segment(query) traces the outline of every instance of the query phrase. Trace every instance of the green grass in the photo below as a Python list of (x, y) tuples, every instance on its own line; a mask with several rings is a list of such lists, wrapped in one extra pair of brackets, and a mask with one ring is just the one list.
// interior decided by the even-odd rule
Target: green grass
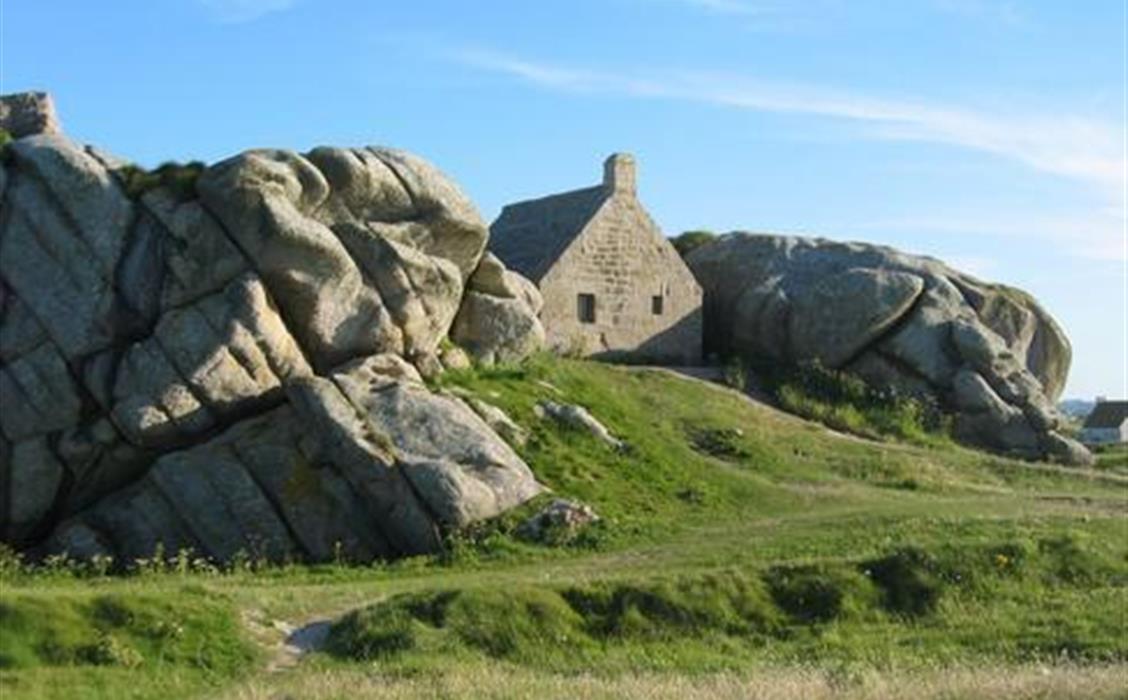
[[(240, 676), (262, 654), (245, 636), (231, 600), (193, 586), (135, 592), (120, 584), (105, 592), (104, 586), (76, 586), (71, 590), (44, 597), (33, 590), (6, 591), (0, 600), (0, 683), (5, 698), (26, 695), (37, 697), (97, 697), (150, 696), (158, 690), (188, 692), (219, 686)], [(141, 685), (129, 680), (144, 672), (146, 679)], [(171, 673), (161, 679), (163, 668)]]
[(940, 444), (948, 440), (951, 421), (934, 402), (923, 397), (904, 394), (890, 387), (877, 388), (846, 372), (825, 368), (816, 361), (788, 366), (762, 363), (754, 368), (757, 379), (781, 407), (793, 414), (822, 423), (833, 429), (873, 439), (892, 439), (919, 444)]
[(147, 170), (136, 165), (130, 164), (117, 169), (115, 173), (121, 181), (127, 195), (133, 199), (137, 199), (150, 190), (160, 187), (167, 188), (178, 201), (187, 201), (196, 198), (196, 181), (206, 167), (204, 163), (195, 161), (184, 164), (170, 161), (162, 164), (153, 170)]
[(717, 235), (714, 232), (706, 230), (690, 230), (670, 239), (671, 243), (678, 252), (683, 258), (687, 257), (692, 251), (709, 243), (716, 239)]
[[(1128, 565), (1120, 558), (1071, 534), (1038, 541), (1006, 541), (989, 544), (899, 548), (877, 557), (758, 567), (752, 566), (676, 574), (653, 573), (628, 580), (453, 589), (401, 594), (346, 615), (332, 627), (328, 654), (340, 659), (380, 662), (385, 669), (439, 667), (485, 657), (558, 672), (660, 670), (688, 673), (737, 669), (773, 661), (926, 666), (941, 660), (953, 664), (992, 659), (996, 662), (1128, 662), (1128, 645), (1122, 639), (1123, 621), (1114, 608), (1127, 603)], [(1001, 605), (1013, 611), (1029, 605), (1010, 625), (990, 612)]]
[(1128, 444), (1118, 444), (1116, 445), (1107, 445), (1098, 447), (1093, 450), (1096, 461), (1095, 468), (1121, 474), (1128, 475)]
[[(754, 677), (803, 678), (836, 686), (841, 678), (916, 678), (946, 669), (944, 676), (966, 674), (990, 697), (992, 669), (1049, 667), (1063, 685), (1097, 693), (1087, 680), (1128, 665), (1125, 614), (1128, 609), (1128, 479), (1111, 469), (1081, 470), (1011, 461), (937, 440), (908, 443), (848, 436), (752, 402), (737, 392), (656, 371), (540, 357), (521, 366), (448, 373), (439, 380), (501, 407), (531, 435), (521, 453), (552, 493), (590, 503), (604, 520), (572, 541), (551, 548), (519, 541), (514, 530), (539, 501), (449, 540), (444, 554), (365, 566), (252, 566), (252, 561), (228, 571), (191, 565), (149, 566), (129, 577), (105, 577), (104, 568), (0, 566), (0, 693), (7, 697), (175, 697), (213, 694), (224, 687), (234, 697), (335, 697), (396, 687), (408, 698), (444, 694), (442, 678), (463, 689), (477, 677), (491, 687), (553, 687), (561, 679), (597, 676), (610, 698), (631, 678), (648, 678), (641, 686), (673, 698), (730, 678), (739, 686)], [(290, 670), (268, 676), (262, 660), (282, 638), (275, 622), (297, 623), (312, 619), (334, 620), (329, 646)], [(534, 415), (535, 402), (545, 398), (582, 404), (630, 446), (625, 452)], [(159, 621), (179, 625), (183, 635), (165, 639), (156, 630)], [(1016, 670), (1035, 687), (1041, 677)]]

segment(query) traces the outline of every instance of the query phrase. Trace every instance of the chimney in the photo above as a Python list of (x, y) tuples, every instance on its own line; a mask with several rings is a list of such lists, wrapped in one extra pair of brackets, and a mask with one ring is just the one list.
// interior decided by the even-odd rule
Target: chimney
[(636, 171), (634, 158), (629, 153), (614, 153), (604, 161), (604, 171), (603, 186), (613, 192), (635, 193)]

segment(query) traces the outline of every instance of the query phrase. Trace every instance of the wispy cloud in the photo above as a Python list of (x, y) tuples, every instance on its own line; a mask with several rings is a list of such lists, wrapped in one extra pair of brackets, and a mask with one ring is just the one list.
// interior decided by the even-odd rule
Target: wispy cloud
[(881, 98), (819, 86), (771, 83), (736, 75), (680, 71), (629, 74), (578, 69), (524, 59), (493, 51), (467, 50), (452, 54), (452, 58), (464, 64), (516, 77), (539, 86), (562, 90), (703, 103), (754, 111), (811, 115), (849, 121), (861, 126), (865, 135), (881, 139), (940, 143), (986, 152), (1023, 163), (1035, 169), (1091, 185), (1117, 203), (1122, 195), (1124, 165), (1119, 127), (1114, 123), (1072, 115), (991, 114), (963, 108), (912, 100)]
[(294, 6), (299, 0), (197, 0), (217, 22), (233, 24), (252, 21), (268, 14), (286, 10)]
[(1045, 173), (1080, 183), (1106, 202), (1106, 208), (1074, 218), (1023, 217), (1022, 221), (989, 222), (979, 218), (964, 221), (934, 220), (884, 222), (893, 226), (916, 226), (918, 230), (976, 231), (1020, 235), (1067, 244), (1073, 253), (1089, 258), (1118, 259), (1122, 257), (1121, 231), (1123, 223), (1125, 161), (1120, 126), (1112, 122), (1066, 114), (1040, 115), (1030, 113), (998, 114), (913, 100), (883, 98), (818, 86), (771, 83), (734, 75), (681, 71), (626, 73), (582, 69), (543, 63), (488, 50), (465, 50), (450, 54), (450, 58), (473, 67), (515, 77), (538, 86), (562, 91), (702, 103), (752, 111), (824, 117), (854, 124), (862, 137), (943, 144), (995, 155)]
[(943, 213), (863, 222), (848, 228), (855, 233), (879, 231), (902, 233), (965, 236), (995, 236), (1014, 239), (1016, 245), (1054, 243), (1066, 246), (1071, 255), (1093, 261), (1126, 261), (1123, 240), (1124, 212), (1114, 206), (1071, 214), (1048, 214), (1037, 212), (993, 212)]

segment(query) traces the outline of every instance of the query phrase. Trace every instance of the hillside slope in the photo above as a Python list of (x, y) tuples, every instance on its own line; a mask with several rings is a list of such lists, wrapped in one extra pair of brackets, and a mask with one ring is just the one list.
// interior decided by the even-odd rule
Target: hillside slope
[[(538, 357), (521, 366), (445, 374), (435, 389), (468, 393), (502, 408), (530, 434), (520, 454), (552, 494), (451, 541), (443, 554), (384, 565), (261, 566), (250, 560), (222, 573), (183, 556), (179, 568), (147, 562), (136, 576), (116, 578), (59, 565), (44, 571), (5, 565), (0, 596), (0, 683), (6, 697), (112, 697), (203, 696), (250, 697), (428, 696), (471, 691), (492, 697), (563, 696), (579, 682), (594, 696), (740, 697), (759, 687), (770, 697), (854, 695), (1115, 697), (1128, 660), (1124, 613), (1128, 605), (1127, 479), (1116, 474), (1018, 462), (946, 444), (911, 446), (850, 438), (750, 401), (734, 392), (658, 371)], [(566, 545), (525, 544), (514, 533), (521, 519), (553, 495), (591, 504), (604, 520)], [(264, 671), (285, 630), (318, 619), (332, 623), (326, 647), (286, 671)], [(618, 452), (589, 435), (536, 416), (534, 406), (543, 399), (584, 405), (630, 448)]]

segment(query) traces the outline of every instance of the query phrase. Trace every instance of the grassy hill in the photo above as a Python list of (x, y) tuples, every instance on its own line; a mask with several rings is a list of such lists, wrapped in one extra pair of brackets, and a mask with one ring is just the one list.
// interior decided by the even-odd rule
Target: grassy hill
[[(435, 697), (889, 697), (1119, 697), (1128, 664), (1128, 479), (1116, 469), (1080, 470), (1017, 462), (933, 440), (911, 445), (849, 437), (753, 402), (733, 391), (654, 370), (539, 357), (521, 366), (446, 374), (439, 387), (468, 392), (502, 408), (531, 434), (522, 454), (553, 493), (500, 520), (451, 539), (445, 555), (374, 565), (264, 566), (249, 560), (221, 572), (185, 554), (170, 562), (143, 562), (132, 576), (114, 577), (59, 561), (33, 570), (9, 558), (0, 568), (0, 688), (3, 697)], [(553, 495), (591, 504), (604, 520), (570, 542), (545, 547), (516, 538), (516, 524)], [(618, 452), (587, 434), (535, 416), (534, 405), (543, 398), (582, 404), (630, 446)], [(290, 629), (319, 620), (329, 631), (325, 644), (299, 661), (280, 645)]]

